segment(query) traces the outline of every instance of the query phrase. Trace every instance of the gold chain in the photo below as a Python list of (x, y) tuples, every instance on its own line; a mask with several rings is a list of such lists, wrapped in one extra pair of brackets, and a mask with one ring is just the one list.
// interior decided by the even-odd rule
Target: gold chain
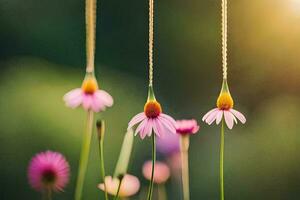
[(154, 27), (153, 23), (154, 19), (154, 0), (149, 0), (149, 86), (153, 86), (153, 45), (154, 37), (153, 39), (154, 31)]
[(88, 72), (92, 72), (94, 71), (95, 51), (95, 37), (96, 17), (96, 0), (86, 0), (86, 50), (87, 62), (87, 66), (86, 71)]
[(222, 0), (222, 56), (223, 74), (223, 79), (227, 79), (227, 0)]

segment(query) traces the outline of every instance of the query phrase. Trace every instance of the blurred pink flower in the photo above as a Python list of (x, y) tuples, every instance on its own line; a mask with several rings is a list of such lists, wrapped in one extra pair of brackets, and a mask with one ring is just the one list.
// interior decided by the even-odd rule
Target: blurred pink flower
[(176, 129), (177, 133), (182, 135), (193, 134), (197, 133), (199, 129), (200, 128), (195, 119), (190, 119), (192, 120), (177, 120), (176, 123)]
[(181, 162), (182, 164), (181, 159), (181, 153), (179, 152), (175, 153), (174, 153), (167, 157), (166, 161), (170, 167), (171, 171), (171, 175), (177, 179), (175, 180), (181, 181), (181, 171), (182, 167)]
[(28, 170), (28, 176), (29, 182), (32, 187), (33, 188), (38, 191), (42, 191), (46, 189), (50, 189), (54, 191), (62, 191), (63, 189), (69, 181), (69, 177), (70, 169), (69, 165), (64, 156), (58, 152), (46, 151), (47, 152), (42, 152), (34, 156), (30, 162)]
[[(139, 191), (140, 185), (140, 183), (137, 177), (134, 176), (129, 174), (126, 174), (123, 178), (121, 184), (120, 190), (119, 193), (119, 197), (127, 197), (131, 196), (135, 194)], [(117, 193), (118, 188), (120, 180), (117, 178), (113, 178), (110, 176), (106, 176), (105, 179), (105, 184), (107, 188), (107, 193), (111, 194), (112, 195), (116, 195)], [(104, 191), (105, 191), (105, 188), (104, 183), (102, 183), (98, 185), (98, 188)]]
[(159, 136), (156, 140), (156, 143), (157, 151), (166, 156), (169, 156), (180, 151), (180, 136), (177, 134), (171, 133), (170, 131), (166, 131), (160, 138)]
[(83, 82), (82, 87), (71, 90), (71, 91), (64, 95), (63, 99), (68, 107), (75, 108), (81, 105), (82, 105), (85, 110), (91, 110), (95, 112), (99, 112), (105, 110), (106, 107), (111, 107), (113, 104), (113, 99), (110, 94), (103, 90), (99, 90), (97, 82), (95, 78), (93, 77), (87, 77)]
[(160, 137), (161, 136), (167, 131), (169, 131), (175, 134), (177, 132), (176, 131), (175, 127), (176, 123), (174, 119), (168, 115), (162, 113), (162, 109), (160, 104), (155, 100), (152, 100), (147, 102), (144, 107), (144, 112), (138, 114), (132, 118), (128, 125), (128, 129), (132, 128), (134, 125), (139, 124), (135, 132), (135, 134), (139, 134), (142, 139), (143, 139), (147, 136), (151, 137), (152, 133), (152, 128), (156, 135)]
[[(156, 161), (154, 168), (154, 182), (157, 184), (161, 184), (166, 182), (170, 176), (170, 170), (167, 164), (163, 163), (165, 162)], [(152, 170), (152, 161), (146, 161), (143, 166), (142, 170), (144, 177), (148, 180), (152, 179), (151, 178)]]
[(217, 108), (215, 108), (206, 113), (202, 119), (204, 121), (208, 124), (211, 125), (215, 120), (217, 125), (218, 123), (219, 125), (224, 115), (225, 121), (226, 123), (228, 128), (231, 129), (233, 128), (234, 122), (237, 123), (237, 119), (239, 119), (243, 124), (247, 121), (244, 115), (238, 111), (233, 109), (233, 105), (234, 103), (232, 98), (229, 92), (222, 92), (219, 97), (217, 101)]

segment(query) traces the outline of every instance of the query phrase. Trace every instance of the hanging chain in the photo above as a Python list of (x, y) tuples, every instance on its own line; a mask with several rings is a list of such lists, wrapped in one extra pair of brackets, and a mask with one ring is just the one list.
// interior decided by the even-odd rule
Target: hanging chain
[(96, 0), (86, 0), (86, 50), (87, 62), (87, 66), (86, 71), (88, 72), (92, 72), (94, 71), (95, 51), (95, 37), (96, 17)]
[(154, 31), (154, 27), (153, 23), (154, 19), (154, 0), (149, 0), (149, 86), (153, 86), (153, 45), (154, 37), (153, 39)]
[(223, 79), (227, 79), (227, 0), (222, 0), (222, 57), (223, 75)]

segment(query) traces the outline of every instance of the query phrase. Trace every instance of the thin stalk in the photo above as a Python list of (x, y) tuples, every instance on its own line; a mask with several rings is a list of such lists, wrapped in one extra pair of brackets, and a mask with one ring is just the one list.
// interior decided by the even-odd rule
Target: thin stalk
[(189, 163), (188, 158), (189, 140), (189, 135), (182, 135), (180, 140), (181, 154), (182, 172), (182, 178), (183, 194), (183, 198), (184, 200), (188, 200), (190, 199), (189, 184)]
[(120, 191), (123, 178), (123, 177), (119, 179), (119, 184), (117, 190), (117, 192), (114, 198), (114, 200), (117, 200), (119, 196), (119, 193)]
[(154, 171), (156, 159), (156, 148), (155, 133), (152, 133), (152, 171), (150, 183), (147, 196), (147, 200), (151, 200), (152, 198), (153, 189), (154, 181)]
[(82, 191), (88, 162), (89, 156), (91, 139), (93, 127), (93, 120), (94, 114), (92, 110), (88, 111), (87, 122), (86, 130), (84, 135), (82, 148), (81, 150), (81, 154), (80, 158), (78, 175), (75, 193), (75, 200), (80, 200), (82, 196)]
[(224, 136), (224, 120), (223, 118), (222, 123), (220, 139), (220, 200), (224, 200), (224, 168), (223, 170), (224, 166), (224, 145), (225, 141)]
[(47, 191), (47, 200), (52, 200), (52, 190), (49, 188)]
[(100, 151), (101, 167), (101, 172), (104, 185), (105, 193), (105, 199), (108, 200), (109, 198), (108, 199), (108, 194), (106, 189), (105, 176), (105, 165), (104, 160), (103, 145), (103, 139), (100, 143), (99, 147)]
[(165, 186), (165, 184), (161, 184), (159, 185), (158, 186), (158, 200), (167, 200), (167, 194)]
[[(104, 185), (105, 199), (105, 200), (109, 200), (108, 195), (106, 188), (105, 175), (105, 167), (104, 150), (103, 151), (104, 143), (105, 129), (105, 125), (104, 121), (101, 121), (100, 124), (99, 130), (97, 131), (100, 131), (98, 136), (99, 140), (99, 146), (100, 162), (101, 174)], [(98, 127), (98, 121), (97, 123), (97, 129)]]
[(45, 200), (52, 200), (52, 192), (50, 187), (46, 189), (42, 192), (42, 199)]

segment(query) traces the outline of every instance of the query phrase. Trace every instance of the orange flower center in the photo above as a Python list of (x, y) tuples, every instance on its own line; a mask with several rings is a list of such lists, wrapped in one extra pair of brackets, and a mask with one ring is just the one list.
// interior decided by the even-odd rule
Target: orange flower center
[(144, 108), (144, 112), (145, 114), (148, 118), (155, 118), (159, 116), (162, 111), (161, 105), (156, 101), (149, 101), (145, 104)]
[(231, 93), (226, 92), (222, 92), (224, 93), (221, 93), (217, 100), (217, 107), (222, 110), (228, 110), (232, 108), (233, 108), (234, 102), (230, 94)]
[(85, 79), (82, 85), (82, 90), (87, 94), (92, 94), (98, 89), (98, 85), (96, 79), (94, 78), (89, 78)]

